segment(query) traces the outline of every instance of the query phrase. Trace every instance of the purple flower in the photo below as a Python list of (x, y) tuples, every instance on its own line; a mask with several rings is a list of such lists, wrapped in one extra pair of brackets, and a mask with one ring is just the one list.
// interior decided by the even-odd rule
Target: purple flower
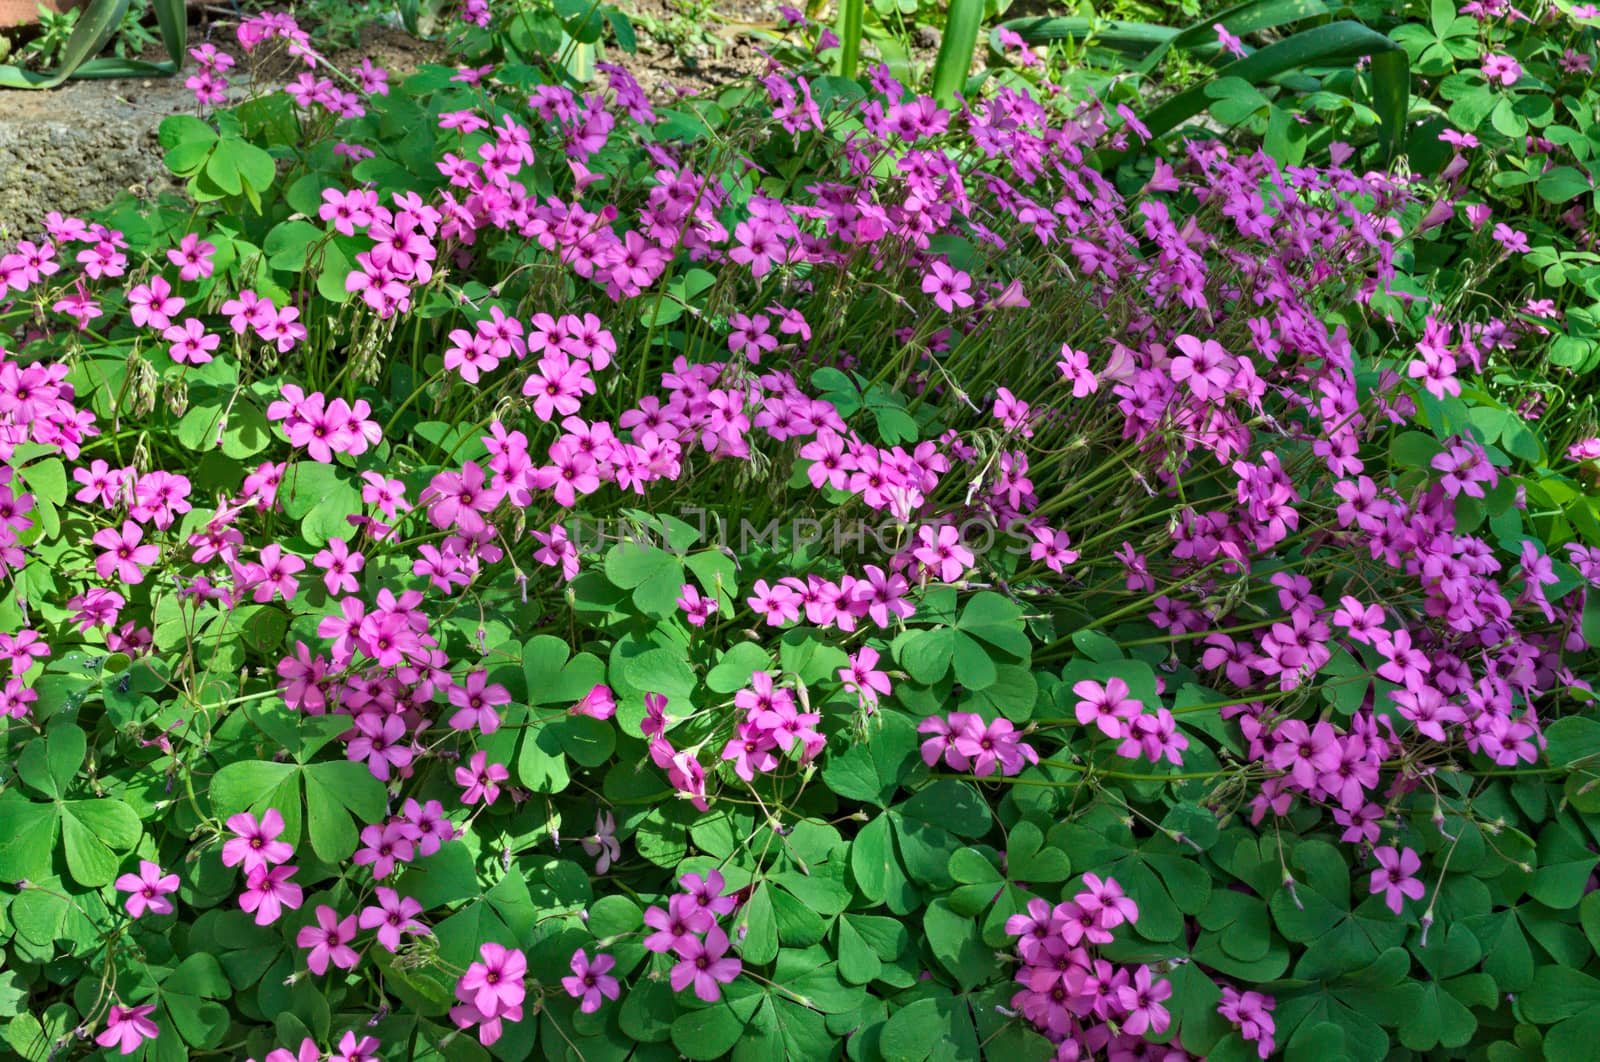
[(221, 859), (225, 866), (242, 865), (242, 871), (248, 876), (259, 869), (284, 862), (294, 855), (294, 847), (288, 843), (275, 840), (285, 829), (284, 819), (276, 808), (269, 808), (258, 822), (253, 814), (240, 813), (230, 817), (226, 824), (237, 836), (224, 843)]
[(602, 997), (613, 1000), (619, 998), (620, 988), (617, 979), (607, 973), (615, 964), (614, 957), (598, 953), (591, 962), (583, 949), (577, 949), (569, 962), (573, 975), (561, 978), (561, 983), (570, 996), (581, 1000), (580, 1012), (591, 1013), (598, 1010), (602, 1004)]
[(348, 943), (356, 936), (357, 920), (355, 915), (348, 916), (341, 921), (334, 909), (326, 905), (319, 905), (315, 910), (316, 926), (303, 926), (296, 935), (296, 946), (310, 949), (307, 959), (308, 968), (319, 976), (325, 974), (330, 963), (341, 969), (351, 969), (358, 963), (359, 955)]
[(412, 897), (400, 897), (394, 889), (380, 886), (375, 891), (376, 905), (365, 907), (359, 914), (359, 926), (363, 929), (377, 929), (376, 939), (380, 945), (390, 952), (398, 951), (402, 932), (426, 935), (430, 933), (427, 927), (413, 919), (422, 909), (421, 903)]
[(1375, 848), (1374, 855), (1380, 864), (1379, 869), (1373, 871), (1369, 884), (1370, 892), (1375, 894), (1382, 892), (1386, 903), (1395, 915), (1400, 915), (1404, 898), (1421, 899), (1425, 893), (1424, 884), (1414, 876), (1421, 865), (1418, 854), (1408, 847), (1397, 850), (1392, 845)]
[(126, 908), (134, 918), (139, 918), (148, 910), (157, 914), (170, 914), (174, 909), (172, 902), (164, 897), (179, 890), (180, 880), (177, 874), (164, 874), (158, 864), (147, 860), (141, 860), (138, 874), (125, 874), (117, 878), (114, 884), (117, 890), (131, 893), (126, 902)]
[(674, 991), (682, 991), (692, 985), (696, 996), (706, 1002), (714, 1002), (721, 998), (721, 985), (732, 982), (743, 969), (740, 959), (726, 956), (729, 946), (728, 938), (721, 928), (714, 926), (703, 940), (692, 935), (679, 941), (676, 947), (680, 960), (670, 971), (669, 981)]
[(159, 1034), (159, 1027), (147, 1017), (157, 1008), (154, 1003), (127, 1008), (113, 1002), (108, 1013), (106, 1027), (96, 1038), (95, 1042), (104, 1047), (116, 1046), (121, 1054), (130, 1054), (137, 1050), (142, 1041), (156, 1038)]

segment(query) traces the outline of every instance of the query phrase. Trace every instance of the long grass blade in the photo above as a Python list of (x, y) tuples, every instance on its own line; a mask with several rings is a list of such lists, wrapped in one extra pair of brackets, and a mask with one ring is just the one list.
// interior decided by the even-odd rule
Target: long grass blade
[(187, 40), (187, 13), (185, 0), (152, 0), (164, 48), (173, 64), (173, 73), (182, 68), (185, 59)]
[(864, 32), (864, 16), (865, 0), (843, 0), (842, 9), (840, 73), (843, 77), (853, 80), (857, 77), (861, 42)]
[[(1409, 60), (1402, 48), (1386, 37), (1358, 23), (1343, 21), (1309, 29), (1263, 48), (1227, 66), (1222, 73), (1258, 85), (1308, 67), (1341, 65), (1361, 57), (1370, 57), (1374, 84), (1374, 107), (1381, 120), (1385, 158), (1392, 159), (1404, 149), (1405, 122), (1409, 96)], [(1160, 137), (1208, 107), (1207, 80), (1164, 102), (1142, 119), (1153, 137)]]
[(1156, 68), (1171, 49), (1190, 50), (1208, 44), (1215, 45), (1217, 41), (1215, 26), (1219, 24), (1236, 36), (1292, 24), (1309, 18), (1326, 17), (1330, 12), (1324, 0), (1248, 0), (1212, 16), (1198, 20), (1174, 35), (1148, 55), (1140, 66), (1140, 73), (1148, 73)]
[(984, 0), (951, 0), (949, 13), (933, 71), (933, 96), (941, 105), (950, 106), (954, 104), (957, 91), (965, 86), (975, 51), (985, 8)]
[(103, 48), (119, 26), (128, 9), (129, 0), (91, 0), (64, 46), (60, 65), (54, 71), (46, 72), (27, 71), (15, 66), (0, 66), (0, 87), (32, 89), (49, 89), (61, 84)]
[(1005, 29), (1017, 33), (1027, 45), (1044, 44), (1061, 40), (1081, 41), (1091, 36), (1102, 46), (1135, 57), (1144, 56), (1167, 43), (1181, 32), (1175, 28), (1149, 23), (1067, 17), (1042, 16), (1014, 19), (1001, 23), (991, 35), (991, 40), (998, 51), (998, 29)]

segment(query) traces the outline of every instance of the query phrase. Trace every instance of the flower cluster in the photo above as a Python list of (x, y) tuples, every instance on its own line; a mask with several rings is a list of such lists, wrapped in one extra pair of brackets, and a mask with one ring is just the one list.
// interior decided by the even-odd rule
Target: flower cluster
[(644, 946), (651, 952), (673, 955), (677, 959), (670, 972), (670, 983), (675, 991), (683, 991), (691, 987), (700, 999), (711, 1003), (721, 997), (721, 986), (734, 980), (742, 969), (741, 960), (728, 955), (730, 940), (717, 921), (718, 917), (733, 912), (737, 902), (735, 896), (723, 894), (724, 880), (719, 871), (711, 870), (704, 875), (687, 873), (678, 882), (683, 891), (671, 896), (666, 907), (653, 906), (644, 911), (644, 925), (654, 931), (644, 938)]
[(481, 945), (479, 961), (471, 963), (455, 984), (455, 997), (460, 1002), (450, 1010), (450, 1018), (461, 1030), (476, 1028), (478, 1040), (485, 1046), (495, 1043), (503, 1034), (505, 1021), (517, 1022), (522, 1020), (527, 990), (524, 980), (527, 969), (526, 956), (521, 950), (491, 942)]
[(933, 767), (941, 761), (952, 771), (971, 773), (978, 777), (986, 777), (997, 772), (1006, 777), (1021, 772), (1026, 764), (1040, 762), (1036, 749), (1021, 740), (1023, 735), (1006, 718), (997, 718), (987, 722), (977, 713), (955, 711), (945, 716), (931, 716), (917, 725), (918, 732), (929, 736), (921, 742), (921, 755), (926, 765)]
[(1082, 891), (1054, 906), (1041, 899), (1029, 900), (1025, 912), (1010, 916), (1005, 925), (1006, 933), (1018, 937), (1016, 948), (1021, 964), (1014, 979), (1024, 987), (1012, 997), (1012, 1006), (1063, 1049), (1056, 1057), (1076, 1059), (1088, 1052), (1106, 1052), (1113, 1058), (1121, 1051), (1141, 1051), (1144, 1033), (1163, 1034), (1172, 1021), (1165, 1002), (1173, 993), (1169, 982), (1155, 978), (1147, 964), (1130, 969), (1095, 956), (1093, 947), (1112, 943), (1114, 928), (1138, 921), (1139, 909), (1113, 878), (1102, 879), (1093, 873), (1084, 875)]

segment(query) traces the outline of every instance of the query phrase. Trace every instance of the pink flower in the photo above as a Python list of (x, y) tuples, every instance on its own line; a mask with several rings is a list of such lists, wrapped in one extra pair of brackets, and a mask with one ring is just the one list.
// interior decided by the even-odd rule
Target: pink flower
[(1125, 1032), (1135, 1036), (1143, 1036), (1147, 1031), (1158, 1035), (1166, 1030), (1170, 1023), (1170, 1013), (1160, 1004), (1172, 995), (1171, 983), (1164, 979), (1152, 983), (1149, 967), (1141, 964), (1135, 972), (1132, 982), (1119, 986), (1117, 990), (1118, 1001), (1127, 1013), (1122, 1026)]
[(469, 730), (475, 726), (485, 736), (498, 730), (501, 720), (498, 707), (510, 703), (511, 695), (503, 686), (487, 684), (487, 672), (480, 669), (469, 674), (464, 683), (450, 686), (447, 692), (448, 700), (459, 709), (449, 718), (449, 726), (456, 730)]
[(100, 578), (107, 579), (114, 573), (123, 582), (131, 585), (140, 583), (144, 580), (143, 567), (152, 564), (159, 558), (160, 548), (153, 544), (142, 544), (143, 530), (132, 521), (125, 521), (120, 532), (107, 528), (96, 533), (91, 541), (105, 550), (95, 558), (95, 569)]
[(397, 862), (403, 863), (410, 862), (414, 857), (413, 835), (415, 828), (405, 821), (392, 821), (381, 825), (374, 824), (364, 827), (360, 835), (361, 847), (354, 853), (353, 862), (357, 865), (371, 865), (374, 878), (379, 881), (389, 876)]
[(1243, 57), (1247, 54), (1241, 38), (1231, 33), (1222, 25), (1218, 23), (1212, 26), (1217, 35), (1219, 45), (1227, 52), (1237, 57)]
[(187, 282), (211, 276), (215, 267), (211, 259), (217, 250), (216, 246), (201, 239), (196, 233), (187, 233), (176, 248), (167, 251), (167, 259), (174, 265), (180, 268), (180, 278)]
[(944, 261), (934, 261), (922, 281), (922, 291), (933, 296), (935, 304), (946, 313), (954, 313), (957, 307), (965, 308), (974, 305), (974, 298), (967, 292), (971, 285), (971, 277), (964, 272), (953, 269)]
[(1275, 1023), (1271, 1013), (1275, 1007), (1275, 998), (1253, 991), (1240, 992), (1229, 986), (1223, 988), (1217, 1011), (1224, 1018), (1239, 1028), (1242, 1039), (1256, 1042), (1258, 1057), (1263, 1060), (1267, 1059), (1275, 1049), (1274, 1039)]
[(486, 752), (479, 750), (472, 755), (468, 766), (455, 768), (455, 781), (464, 788), (461, 799), (464, 804), (470, 805), (482, 800), (487, 804), (493, 804), (500, 794), (499, 782), (506, 781), (510, 775), (506, 767), (498, 763), (488, 764)]
[(517, 949), (509, 949), (497, 943), (489, 942), (480, 946), (481, 961), (472, 963), (458, 981), (457, 990), (483, 1016), (491, 1018), (520, 1007), (527, 993), (523, 982), (527, 967), (525, 954)]
[(1233, 379), (1237, 365), (1236, 360), (1216, 341), (1185, 334), (1178, 337), (1175, 344), (1180, 353), (1172, 359), (1170, 373), (1174, 382), (1185, 383), (1196, 398), (1203, 402), (1220, 397), (1226, 393)]
[(50, 647), (45, 644), (37, 631), (25, 628), (14, 635), (7, 633), (0, 633), (0, 658), (9, 662), (13, 675), (26, 675), (41, 659), (51, 657)]
[(616, 713), (616, 702), (614, 694), (610, 687), (604, 684), (596, 684), (586, 695), (569, 710), (569, 714), (586, 716), (602, 721), (611, 719)]
[(213, 353), (221, 344), (221, 337), (206, 330), (203, 322), (194, 318), (187, 318), (182, 325), (173, 324), (165, 328), (161, 335), (171, 344), (168, 349), (170, 356), (179, 364), (204, 364), (213, 360)]
[(603, 876), (615, 860), (621, 859), (621, 844), (616, 838), (616, 823), (613, 813), (605, 811), (596, 811), (595, 833), (582, 839), (580, 843), (585, 853), (596, 860), (595, 873)]
[(1494, 228), (1492, 234), (1493, 239), (1500, 243), (1506, 253), (1527, 253), (1531, 250), (1527, 235), (1519, 230), (1513, 229), (1505, 223), (1497, 223)]
[(281, 916), (284, 907), (299, 908), (303, 900), (303, 892), (299, 886), (288, 881), (298, 870), (296, 866), (281, 866), (270, 869), (261, 866), (248, 874), (246, 888), (240, 897), (240, 907), (248, 913), (254, 912), (257, 925), (269, 925)]
[(580, 1012), (592, 1013), (598, 1010), (602, 1004), (602, 997), (613, 1000), (619, 998), (620, 988), (617, 979), (607, 973), (616, 963), (611, 955), (597, 954), (591, 962), (583, 949), (578, 949), (571, 958), (570, 965), (574, 975), (561, 978), (561, 983), (571, 997), (581, 999)]
[(1104, 684), (1091, 680), (1083, 680), (1074, 685), (1072, 692), (1080, 698), (1075, 707), (1075, 716), (1081, 725), (1096, 724), (1106, 737), (1119, 740), (1127, 736), (1127, 723), (1142, 712), (1142, 703), (1129, 697), (1130, 689), (1122, 679), (1114, 676)]
[(1113, 929), (1125, 922), (1132, 924), (1138, 921), (1139, 914), (1136, 902), (1127, 896), (1117, 881), (1109, 877), (1103, 880), (1097, 874), (1085, 873), (1083, 881), (1083, 890), (1073, 898), (1076, 903), (1096, 916), (1097, 923), (1104, 929)]
[(148, 860), (141, 860), (138, 874), (124, 874), (116, 879), (114, 885), (117, 890), (130, 893), (125, 905), (132, 917), (139, 918), (148, 910), (157, 914), (170, 914), (174, 909), (172, 902), (164, 897), (179, 890), (180, 881), (177, 874), (163, 874), (159, 865)]
[(1421, 865), (1420, 858), (1417, 853), (1408, 847), (1397, 850), (1392, 845), (1375, 848), (1373, 853), (1381, 866), (1372, 873), (1369, 885), (1370, 892), (1375, 894), (1382, 892), (1386, 903), (1394, 914), (1401, 915), (1404, 898), (1421, 899), (1425, 893), (1425, 886), (1414, 876)]
[(275, 840), (285, 829), (284, 819), (276, 808), (269, 808), (258, 823), (254, 815), (249, 813), (238, 813), (228, 819), (226, 825), (237, 835), (224, 843), (221, 859), (225, 866), (241, 865), (247, 877), (259, 869), (285, 862), (293, 856), (294, 848), (289, 843)]
[(1087, 352), (1073, 350), (1064, 342), (1061, 349), (1062, 360), (1058, 361), (1057, 366), (1065, 378), (1073, 384), (1073, 397), (1082, 398), (1097, 391), (1099, 382), (1097, 376), (1089, 369), (1089, 358)]
[(313, 557), (313, 564), (325, 572), (324, 583), (330, 595), (341, 593), (354, 594), (360, 587), (356, 575), (365, 567), (365, 558), (361, 552), (352, 552), (344, 538), (333, 538), (328, 541), (327, 546)]
[(103, 1047), (116, 1046), (121, 1054), (130, 1054), (137, 1050), (143, 1040), (156, 1038), (159, 1034), (159, 1027), (147, 1017), (157, 1008), (154, 1003), (127, 1008), (113, 1002), (108, 1013), (106, 1028), (96, 1038), (95, 1042)]
[(798, 620), (801, 607), (800, 595), (784, 584), (769, 585), (765, 579), (755, 582), (752, 596), (746, 600), (753, 611), (765, 617), (767, 626), (779, 627)]
[(375, 889), (376, 905), (366, 907), (360, 912), (358, 924), (363, 929), (377, 929), (376, 939), (380, 945), (390, 952), (398, 951), (402, 932), (426, 935), (430, 933), (427, 927), (413, 919), (422, 909), (421, 903), (412, 897), (400, 897), (394, 889), (380, 886)]
[(346, 747), (347, 760), (356, 761), (365, 760), (371, 773), (380, 780), (389, 781), (392, 766), (403, 769), (410, 764), (414, 756), (413, 750), (404, 740), (406, 728), (404, 719), (399, 716), (364, 710), (354, 718), (355, 736), (350, 739)]
[(1483, 56), (1482, 73), (1491, 84), (1497, 82), (1502, 86), (1511, 86), (1521, 77), (1522, 69), (1518, 61), (1508, 55), (1491, 54)]
[(129, 290), (127, 297), (130, 317), (136, 326), (165, 329), (170, 325), (172, 316), (182, 311), (186, 303), (183, 298), (173, 295), (170, 283), (158, 274), (146, 284), (140, 284)]
[(674, 604), (685, 613), (685, 617), (692, 626), (703, 627), (711, 614), (717, 611), (719, 605), (715, 599), (702, 597), (697, 588), (691, 584), (682, 584), (680, 596)]
[(363, 1035), (358, 1039), (354, 1031), (346, 1031), (343, 1035), (336, 1051), (330, 1055), (329, 1062), (379, 1062), (378, 1050), (381, 1045), (375, 1037)]
[(846, 691), (857, 694), (863, 706), (870, 708), (878, 703), (879, 695), (888, 696), (891, 691), (891, 684), (887, 673), (876, 669), (880, 658), (879, 651), (864, 645), (858, 652), (849, 657), (849, 666), (839, 669), (837, 673)]
[(307, 959), (308, 968), (319, 976), (325, 974), (330, 963), (339, 969), (351, 969), (358, 963), (359, 955), (348, 943), (356, 936), (357, 919), (353, 914), (340, 921), (334, 908), (320, 904), (315, 910), (316, 926), (304, 926), (297, 932), (296, 946), (310, 949)]
[(1020, 740), (1022, 735), (1016, 731), (1008, 719), (998, 718), (984, 726), (974, 714), (966, 726), (957, 732), (952, 745), (960, 755), (970, 761), (973, 774), (982, 777), (993, 774), (997, 768), (1005, 776), (1015, 775), (1022, 770), (1025, 762), (1037, 764), (1038, 756), (1034, 749)]
[(918, 546), (912, 550), (913, 557), (922, 563), (940, 582), (953, 583), (975, 564), (974, 554), (962, 544), (960, 532), (957, 527), (947, 524), (936, 529), (925, 524), (918, 529)]
[(706, 1002), (714, 1002), (722, 998), (720, 985), (732, 982), (743, 969), (740, 959), (725, 956), (729, 947), (728, 937), (720, 927), (713, 927), (703, 940), (693, 936), (680, 940), (676, 950), (681, 960), (670, 970), (669, 981), (674, 991), (682, 991), (692, 985), (696, 996)]
[(701, 912), (694, 924), (694, 932), (704, 932), (715, 924), (716, 917), (732, 913), (737, 902), (732, 895), (724, 895), (725, 880), (719, 871), (712, 869), (703, 876), (693, 873), (686, 874), (679, 879), (679, 884), (691, 901), (691, 909)]
[(903, 619), (914, 615), (915, 607), (904, 598), (909, 588), (906, 579), (898, 574), (888, 574), (875, 565), (865, 565), (864, 578), (855, 580), (851, 595), (854, 601), (865, 606), (866, 613), (880, 629), (891, 626), (890, 615)]
[(676, 950), (679, 943), (695, 934), (691, 924), (703, 916), (691, 897), (681, 893), (672, 895), (665, 910), (655, 905), (646, 909), (643, 918), (645, 926), (656, 931), (647, 936), (643, 942), (647, 950), (660, 954)]

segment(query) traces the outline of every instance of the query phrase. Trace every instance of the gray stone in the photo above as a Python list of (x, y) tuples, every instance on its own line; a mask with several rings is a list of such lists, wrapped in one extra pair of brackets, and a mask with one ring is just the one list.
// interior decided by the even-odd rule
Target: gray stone
[(152, 196), (166, 189), (179, 187), (166, 172), (156, 134), (161, 119), (174, 113), (194, 112), (193, 94), (176, 79), (76, 81), (52, 91), (0, 90), (0, 246), (39, 234), (47, 212), (80, 213), (102, 206), (126, 189), (140, 196)]

